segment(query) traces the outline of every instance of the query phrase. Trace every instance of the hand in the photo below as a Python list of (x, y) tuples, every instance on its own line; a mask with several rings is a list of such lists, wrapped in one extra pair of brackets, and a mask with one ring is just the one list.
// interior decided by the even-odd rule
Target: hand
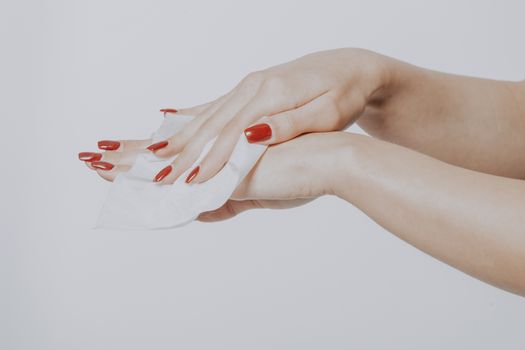
[(265, 144), (276, 144), (309, 132), (323, 132), (343, 129), (356, 120), (363, 111), (374, 94), (386, 86), (390, 59), (365, 50), (355, 49), (341, 49), (311, 54), (290, 62), (248, 75), (229, 93), (213, 102), (197, 107), (178, 111), (183, 114), (195, 115), (196, 119), (175, 136), (166, 141), (149, 147), (158, 157), (167, 157), (180, 153), (173, 163), (163, 171), (162, 183), (172, 183), (196, 161), (206, 143), (217, 136), (214, 146), (187, 180), (196, 183), (206, 181), (218, 172), (228, 159), (243, 130), (250, 142), (259, 142)]
[[(201, 214), (199, 221), (215, 221), (227, 219), (243, 211), (254, 208), (263, 208), (282, 209), (302, 205), (320, 196), (327, 194), (334, 194), (336, 177), (340, 172), (337, 168), (341, 166), (342, 157), (348, 157), (349, 153), (343, 156), (342, 151), (348, 143), (348, 138), (350, 134), (342, 132), (307, 134), (281, 144), (270, 146), (252, 170), (238, 187), (228, 202), (220, 208), (211, 212)], [(151, 140), (124, 140), (120, 141), (100, 141), (98, 146), (106, 151), (98, 153), (85, 152), (79, 153), (79, 158), (85, 161), (88, 167), (95, 170), (105, 180), (112, 181), (121, 172), (128, 171), (139, 153), (144, 151), (144, 146)]]
[(246, 210), (263, 208), (272, 209), (285, 209), (303, 205), (320, 196), (327, 194), (336, 195), (341, 182), (341, 165), (344, 159), (351, 157), (350, 142), (351, 134), (342, 132), (332, 132), (330, 133), (319, 133), (303, 135), (290, 141), (269, 147), (257, 164), (238, 187), (230, 199), (221, 207), (215, 210), (203, 213), (197, 219), (201, 221), (208, 222), (225, 220), (235, 216)]

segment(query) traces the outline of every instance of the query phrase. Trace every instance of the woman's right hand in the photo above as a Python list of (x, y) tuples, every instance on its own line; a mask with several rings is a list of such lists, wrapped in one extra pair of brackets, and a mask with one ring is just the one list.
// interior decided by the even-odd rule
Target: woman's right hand
[(163, 170), (164, 176), (159, 181), (163, 183), (172, 183), (195, 162), (206, 144), (213, 138), (217, 137), (213, 147), (200, 164), (195, 168), (189, 181), (193, 183), (204, 182), (216, 174), (228, 160), (237, 141), (244, 131), (249, 141), (269, 145), (283, 142), (305, 133), (341, 130), (355, 121), (362, 113), (370, 100), (388, 84), (392, 59), (366, 50), (358, 49), (340, 49), (310, 54), (293, 61), (250, 74), (239, 83), (234, 89), (216, 101), (197, 107), (179, 110), (183, 114), (195, 115), (195, 119), (172, 138), (149, 147), (158, 157), (167, 157), (179, 154), (172, 164)]

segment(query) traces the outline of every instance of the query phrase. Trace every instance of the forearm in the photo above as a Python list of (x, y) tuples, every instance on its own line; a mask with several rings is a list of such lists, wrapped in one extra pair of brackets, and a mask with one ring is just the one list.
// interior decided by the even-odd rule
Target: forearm
[(337, 195), (352, 203), (389, 231), (425, 252), (469, 274), (505, 289), (525, 295), (525, 206), (525, 182), (475, 172), (446, 164), (405, 148), (363, 136), (348, 134), (347, 144), (338, 155), (344, 160), (336, 178), (331, 181), (338, 184), (333, 190)]
[(393, 60), (389, 63), (389, 73), (385, 89), (379, 91), (359, 121), (360, 126), (373, 136), (411, 148), (450, 163), (471, 169), (488, 173), (518, 178), (525, 178), (525, 118), (525, 87), (523, 83), (488, 80), (441, 73), (420, 68), (401, 62)]

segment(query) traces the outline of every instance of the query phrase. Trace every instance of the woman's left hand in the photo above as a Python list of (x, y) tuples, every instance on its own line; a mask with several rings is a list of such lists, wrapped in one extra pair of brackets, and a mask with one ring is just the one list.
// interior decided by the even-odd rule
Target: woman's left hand
[[(276, 145), (270, 146), (252, 170), (237, 188), (228, 202), (222, 207), (211, 212), (203, 213), (198, 219), (202, 221), (214, 221), (226, 219), (245, 210), (253, 208), (265, 208), (280, 209), (293, 207), (304, 204), (324, 194), (334, 194), (336, 178), (340, 172), (337, 168), (342, 164), (343, 151), (348, 143), (348, 133), (342, 132), (333, 132), (329, 133), (314, 133), (301, 136), (289, 141)], [(150, 140), (124, 140), (119, 142), (119, 151), (111, 150), (101, 153), (81, 153), (88, 166), (96, 171), (103, 178), (112, 182), (120, 172), (128, 171), (137, 155), (143, 151), (143, 145), (147, 144)], [(88, 159), (97, 159), (92, 161)]]

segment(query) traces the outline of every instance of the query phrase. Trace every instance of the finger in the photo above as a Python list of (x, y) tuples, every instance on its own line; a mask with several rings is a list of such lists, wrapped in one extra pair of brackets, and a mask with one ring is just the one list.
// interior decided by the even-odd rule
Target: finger
[(109, 151), (113, 151), (122, 152), (130, 150), (143, 149), (151, 143), (151, 139), (145, 139), (141, 140), (104, 140), (98, 141), (97, 145), (100, 150)]
[(127, 172), (132, 167), (129, 165), (116, 165), (108, 162), (98, 161), (90, 164), (95, 169), (99, 176), (108, 181), (113, 181), (118, 174), (122, 172)]
[[(232, 115), (236, 115), (250, 100), (253, 95), (248, 91), (242, 91), (232, 95), (221, 107), (206, 120), (194, 135), (188, 138), (187, 134), (177, 137), (178, 134), (173, 137), (165, 148), (165, 152), (161, 153), (157, 150), (156, 154), (176, 154), (177, 151), (181, 152), (171, 165), (171, 168), (164, 168), (161, 172), (166, 171), (170, 169), (167, 175), (161, 177), (162, 183), (172, 183), (193, 164), (197, 160), (205, 146), (209, 141), (219, 134)], [(187, 179), (188, 184), (198, 173), (201, 168), (197, 167), (190, 174)], [(155, 176), (155, 182), (159, 178)]]
[(219, 208), (212, 211), (205, 212), (200, 214), (196, 219), (202, 222), (214, 222), (229, 219), (247, 210), (261, 207), (259, 203), (254, 200), (239, 201), (233, 200), (228, 200), (224, 205)]
[(142, 149), (136, 149), (132, 150), (129, 150), (125, 152), (106, 152), (102, 153), (101, 160), (109, 162), (113, 164), (120, 165), (133, 165), (137, 157), (142, 154), (146, 152)]
[(164, 115), (165, 117), (167, 113), (174, 114), (178, 113), (178, 110), (173, 108), (163, 108), (159, 110), (161, 111), (160, 112), (164, 113)]
[(177, 112), (181, 114), (186, 115), (194, 116), (202, 114), (212, 106), (217, 104), (221, 104), (231, 93), (231, 91), (227, 93), (212, 101), (199, 105), (187, 108), (178, 109)]
[(139, 154), (145, 152), (141, 146), (145, 143), (149, 143), (149, 140), (127, 140), (123, 142), (125, 146), (121, 148), (127, 150), (123, 151), (116, 151), (94, 152), (80, 152), (78, 155), (78, 159), (85, 162), (86, 165), (93, 170), (95, 169), (91, 165), (92, 162), (99, 161), (105, 161), (113, 164), (126, 165), (132, 165)]
[[(175, 159), (171, 164), (160, 171), (153, 180), (156, 182), (161, 182), (166, 184), (170, 184), (174, 182), (196, 162), (207, 143), (215, 136), (214, 133), (216, 128), (212, 126), (204, 127), (192, 137), (191, 142), (183, 146), (183, 150)], [(196, 169), (194, 175), (198, 173), (198, 169)], [(187, 183), (191, 181), (188, 176)], [(216, 122), (218, 121), (210, 120), (210, 122)]]
[(91, 170), (96, 170), (92, 165), (93, 162), (101, 161), (110, 163), (116, 165), (133, 165), (138, 155), (144, 152), (140, 150), (131, 150), (133, 151), (121, 152), (104, 152), (100, 153), (96, 152), (80, 152), (78, 158), (86, 164)]
[(212, 211), (201, 213), (196, 219), (203, 222), (214, 222), (229, 219), (245, 211), (253, 209), (287, 209), (304, 205), (314, 200), (315, 199), (275, 200), (238, 200), (230, 199), (221, 207)]
[(248, 125), (258, 119), (263, 115), (271, 113), (275, 107), (270, 104), (258, 94), (254, 98), (237, 113), (225, 126), (220, 133), (211, 149), (199, 165), (199, 172), (195, 177), (193, 183), (200, 183), (206, 181), (215, 175), (224, 165), (228, 160), (239, 138), (242, 134), (242, 130)]
[[(183, 151), (189, 143), (196, 143), (197, 134), (215, 125), (216, 129), (211, 132), (213, 137), (217, 135), (225, 124), (227, 119), (236, 114), (257, 92), (261, 86), (262, 80), (260, 74), (251, 74), (242, 80), (232, 91), (221, 97), (217, 103), (212, 104), (193, 120), (186, 127), (164, 143), (159, 147), (153, 147), (152, 151), (159, 157), (164, 158), (173, 156)], [(174, 173), (164, 181), (169, 181), (175, 177)], [(199, 147), (191, 147), (197, 150)], [(193, 154), (190, 158), (196, 158)], [(181, 113), (185, 112), (182, 109)]]
[[(175, 135), (169, 139), (147, 147), (151, 151), (155, 153), (157, 157), (164, 158), (171, 157), (182, 151), (186, 145), (197, 132), (222, 105), (227, 102), (232, 93), (230, 92), (217, 101), (217, 103), (212, 104), (200, 113), (181, 130)], [(180, 112), (183, 113), (184, 109)]]
[(294, 138), (302, 134), (312, 132), (321, 132), (338, 130), (344, 127), (344, 121), (334, 100), (330, 95), (325, 94), (302, 106), (296, 109), (289, 110), (269, 117), (263, 117), (256, 123), (243, 131), (249, 143), (257, 143), (269, 145), (283, 142)]

